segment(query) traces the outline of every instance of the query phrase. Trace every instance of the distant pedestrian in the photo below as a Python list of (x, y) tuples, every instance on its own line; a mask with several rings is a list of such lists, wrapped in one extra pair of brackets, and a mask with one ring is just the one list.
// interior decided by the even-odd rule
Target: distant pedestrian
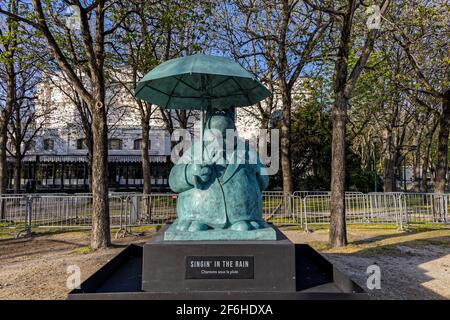
[(32, 188), (32, 184), (31, 180), (28, 180), (25, 187), (26, 193), (31, 193)]

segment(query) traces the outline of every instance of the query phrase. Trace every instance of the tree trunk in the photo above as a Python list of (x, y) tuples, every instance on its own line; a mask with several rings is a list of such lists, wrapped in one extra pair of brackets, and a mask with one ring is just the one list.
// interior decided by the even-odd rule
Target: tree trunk
[(283, 184), (283, 190), (285, 194), (292, 194), (294, 190), (293, 189), (292, 173), (291, 152), (290, 140), (291, 122), (291, 103), (290, 94), (287, 92), (282, 93), (283, 111), (283, 118), (281, 128), (280, 146), (281, 154), (281, 161)]
[(88, 159), (88, 191), (91, 192), (92, 192), (92, 162), (93, 164), (92, 157), (92, 149), (91, 151), (87, 151), (89, 152), (87, 157)]
[[(6, 152), (7, 136), (7, 132), (5, 126), (1, 123), (0, 134), (0, 197), (6, 194), (7, 188), (7, 156)], [(0, 200), (0, 220), (6, 220), (5, 203), (1, 197)]]
[(422, 148), (421, 147), (421, 142), (420, 140), (422, 133), (418, 135), (417, 135), (415, 139), (416, 141), (415, 140), (416, 149), (414, 155), (413, 167), (414, 181), (415, 181), (414, 186), (414, 191), (417, 192), (421, 192), (422, 183), (421, 182), (421, 177), (420, 168), (421, 156), (420, 158)]
[(150, 137), (149, 133), (150, 129), (149, 122), (141, 118), (142, 131), (141, 150), (142, 161), (143, 183), (143, 212), (149, 224), (152, 220), (151, 211), (151, 199), (150, 195), (151, 191), (151, 171), (149, 155), (149, 141)]
[(141, 153), (142, 159), (143, 181), (143, 194), (150, 194), (151, 190), (151, 174), (150, 170), (149, 147), (149, 142), (150, 136), (149, 134), (150, 128), (149, 124), (144, 121), (141, 121), (142, 129)]
[(396, 161), (393, 158), (393, 154), (389, 154), (383, 161), (384, 185), (384, 192), (395, 192), (396, 190), (395, 166)]
[(12, 120), (16, 123), (14, 123), (14, 136), (15, 134), (14, 143), (15, 147), (14, 148), (15, 159), (14, 160), (14, 193), (20, 193), (21, 187), (21, 173), (22, 169), (21, 160), (22, 160), (21, 153), (21, 145), (22, 139), (20, 138), (22, 134), (22, 126), (21, 119), (22, 121), (20, 106), (16, 103), (14, 103), (12, 111), (15, 115)]
[(87, 167), (88, 173), (88, 188), (89, 192), (92, 192), (93, 174), (92, 175), (93, 161), (93, 143), (89, 143), (87, 147), (88, 147), (88, 152), (87, 156), (88, 162), (88, 169)]
[(428, 192), (428, 175), (429, 157), (429, 150), (428, 153), (425, 157), (424, 156), (422, 167), (421, 187), (421, 190), (426, 193)]
[[(7, 77), (6, 78), (7, 88), (6, 92), (5, 107), (1, 112), (0, 143), (0, 195), (6, 194), (8, 181), (7, 166), (7, 150), (6, 152), (8, 137), (8, 126), (13, 108), (16, 102), (16, 79), (15, 66), (11, 56), (11, 59), (7, 61), (5, 68)], [(5, 206), (5, 202), (1, 200), (0, 207), (0, 220), (4, 220), (6, 217)], [(14, 49), (12, 55), (14, 55)]]
[(330, 211), (330, 221), (329, 242), (334, 247), (346, 246), (347, 242), (345, 214), (345, 141), (346, 133), (347, 105), (348, 103), (347, 98), (342, 95), (337, 94), (332, 114), (333, 119), (332, 138), (331, 188)]
[(15, 152), (14, 165), (14, 172), (13, 176), (14, 182), (14, 193), (18, 194), (19, 193), (21, 192), (21, 173), (22, 167), (21, 163), (20, 150), (20, 145), (18, 153), (17, 151)]
[(445, 191), (446, 179), (448, 167), (448, 145), (450, 126), (450, 89), (444, 95), (442, 103), (442, 114), (439, 120), (438, 145), (438, 153), (436, 165), (435, 186), (435, 193), (444, 193)]
[(450, 127), (450, 89), (444, 95), (442, 103), (442, 113), (439, 121), (438, 144), (438, 151), (436, 167), (435, 182), (435, 187), (434, 191), (439, 195), (434, 196), (433, 210), (434, 222), (443, 222), (445, 218), (445, 202), (442, 194), (445, 193), (446, 179), (448, 168), (448, 143)]
[(347, 117), (348, 100), (350, 95), (347, 89), (348, 65), (348, 58), (350, 50), (350, 44), (353, 14), (355, 9), (355, 3), (349, 0), (347, 12), (343, 18), (342, 25), (340, 32), (340, 41), (333, 81), (334, 103), (332, 111), (332, 149), (331, 172), (331, 189), (330, 212), (329, 242), (334, 248), (347, 245), (347, 239), (345, 214), (345, 167), (346, 163), (345, 152), (346, 125)]
[(0, 124), (0, 195), (5, 194), (6, 194), (8, 180), (7, 173), (7, 153), (6, 149), (8, 137), (6, 128), (6, 124), (1, 123), (3, 124)]
[(6, 150), (7, 138), (7, 134), (6, 130), (1, 130), (0, 135), (0, 194), (4, 194), (6, 193), (7, 185), (7, 154)]
[(434, 133), (436, 129), (437, 125), (437, 121), (427, 134), (426, 137), (426, 150), (422, 166), (422, 178), (421, 182), (422, 184), (422, 188), (421, 188), (423, 192), (428, 192), (428, 173), (429, 167), (430, 161), (429, 163), (430, 157), (431, 147), (433, 140)]
[[(279, 37), (279, 47), (278, 51), (279, 61), (278, 72), (280, 91), (281, 89), (282, 106), (283, 120), (282, 118), (280, 144), (282, 173), (283, 183), (283, 190), (285, 195), (289, 195), (293, 193), (292, 169), (291, 156), (291, 148), (290, 144), (291, 140), (291, 88), (288, 81), (289, 73), (288, 69), (289, 69), (286, 43), (288, 34), (290, 17), (292, 8), (288, 0), (283, 0), (281, 3), (281, 23)], [(288, 205), (287, 209), (289, 214), (291, 208)]]
[[(0, 176), (0, 194), (6, 193), (7, 186), (8, 182), (7, 171), (7, 150), (6, 152), (8, 137), (8, 126), (10, 119), (12, 111), (16, 103), (16, 77), (15, 66), (11, 56), (11, 60), (9, 60), (5, 67), (7, 76), (6, 83), (7, 81), (7, 89), (6, 96), (5, 107), (1, 114), (2, 118), (0, 132)], [(2, 204), (2, 209), (4, 209)], [(3, 215), (4, 210), (2, 210)]]
[(92, 227), (91, 244), (91, 248), (95, 250), (101, 248), (105, 248), (111, 244), (110, 233), (109, 205), (108, 202), (108, 182), (107, 141), (107, 125), (106, 110), (101, 101), (98, 105), (92, 107), (93, 150), (92, 159), (92, 182), (93, 204)]

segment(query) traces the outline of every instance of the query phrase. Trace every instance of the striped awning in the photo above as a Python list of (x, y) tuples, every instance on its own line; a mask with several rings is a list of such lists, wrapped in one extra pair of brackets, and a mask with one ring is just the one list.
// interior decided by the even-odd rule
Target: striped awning
[[(40, 162), (70, 162), (68, 163), (76, 162), (87, 162), (87, 155), (65, 155), (59, 156), (47, 155), (43, 155), (39, 157)], [(108, 162), (141, 162), (141, 155), (108, 155)], [(150, 156), (150, 162), (159, 163), (163, 163), (167, 161), (167, 156)]]
[[(109, 155), (108, 158), (108, 162), (141, 162), (141, 156), (139, 155)], [(161, 163), (163, 163), (167, 161), (167, 157), (165, 156), (149, 156), (150, 162)]]
[(87, 156), (78, 156), (70, 155), (62, 156), (42, 155), (43, 156), (39, 156), (40, 163), (41, 162), (87, 162)]
[[(27, 155), (23, 157), (22, 162), (35, 162), (36, 160), (36, 156), (32, 155)], [(7, 162), (12, 162), (16, 159), (12, 156), (7, 156)]]

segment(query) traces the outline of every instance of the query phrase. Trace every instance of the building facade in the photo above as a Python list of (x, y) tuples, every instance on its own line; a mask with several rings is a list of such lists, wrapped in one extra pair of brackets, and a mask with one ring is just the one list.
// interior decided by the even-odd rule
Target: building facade
[[(49, 192), (84, 192), (89, 190), (88, 153), (83, 135), (71, 130), (43, 129), (34, 139), (34, 148), (28, 151), (22, 162), (21, 191)], [(140, 145), (141, 141), (141, 129), (137, 127), (116, 128), (108, 143), (108, 166), (109, 186), (112, 191), (138, 191), (142, 189), (142, 170)], [(164, 191), (168, 188), (167, 177), (170, 166), (169, 156), (170, 152), (170, 138), (162, 128), (153, 128), (150, 133), (150, 144), (149, 157), (151, 164), (151, 177), (152, 187), (156, 190)], [(14, 168), (12, 156), (9, 159), (8, 174), (10, 178), (8, 188), (14, 190), (13, 172)]]
[[(20, 192), (88, 192), (90, 187), (88, 152), (86, 146), (82, 120), (80, 113), (80, 106), (76, 104), (79, 99), (62, 74), (58, 73), (45, 77), (38, 86), (34, 107), (41, 120), (40, 129), (30, 140), (32, 141), (22, 160), (20, 183)], [(108, 112), (109, 139), (108, 144), (108, 167), (109, 187), (111, 191), (142, 191), (143, 181), (140, 145), (142, 134), (140, 124), (140, 116), (134, 97), (130, 95), (130, 91), (123, 88), (123, 84), (111, 83), (107, 85), (106, 101)], [(151, 121), (149, 157), (151, 164), (151, 179), (152, 191), (169, 191), (168, 178), (171, 165), (170, 157), (172, 144), (170, 135), (161, 117), (156, 112)], [(246, 111), (238, 109), (236, 120), (238, 134), (244, 139), (252, 139), (256, 136), (261, 125), (257, 119)], [(14, 192), (14, 157), (11, 153), (8, 157), (8, 192)], [(191, 115), (189, 122), (192, 129), (197, 118)], [(123, 78), (128, 76), (124, 73), (116, 75)], [(176, 117), (172, 123), (177, 123)]]
[[(63, 78), (58, 75), (54, 75), (41, 82), (38, 87), (35, 105), (35, 112), (42, 118), (41, 129), (32, 138), (31, 146), (23, 158), (20, 183), (20, 192), (85, 192), (89, 190), (88, 150), (86, 146), (84, 133), (79, 110), (74, 102), (76, 98)], [(110, 85), (107, 93), (109, 138), (108, 143), (108, 166), (109, 186), (111, 191), (137, 191), (142, 190), (143, 181), (140, 144), (142, 135), (139, 114), (132, 98), (118, 85)], [(160, 191), (168, 190), (168, 171), (170, 167), (170, 137), (162, 122), (155, 119), (151, 122), (149, 157), (151, 164), (151, 181), (153, 190)], [(14, 190), (14, 159), (12, 153), (8, 158), (8, 191)]]

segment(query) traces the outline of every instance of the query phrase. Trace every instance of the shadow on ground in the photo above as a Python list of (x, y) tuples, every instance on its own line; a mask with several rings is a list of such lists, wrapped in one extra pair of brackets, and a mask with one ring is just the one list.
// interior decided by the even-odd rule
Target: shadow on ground
[[(343, 248), (331, 248), (327, 246), (320, 248), (321, 253), (334, 263), (340, 269), (346, 273), (368, 292), (372, 297), (380, 299), (450, 299), (450, 230), (441, 228), (435, 229), (426, 228), (391, 234), (371, 236), (350, 242), (348, 246)], [(366, 272), (369, 265), (379, 265), (381, 272), (381, 289), (368, 290), (366, 282), (369, 276)]]

